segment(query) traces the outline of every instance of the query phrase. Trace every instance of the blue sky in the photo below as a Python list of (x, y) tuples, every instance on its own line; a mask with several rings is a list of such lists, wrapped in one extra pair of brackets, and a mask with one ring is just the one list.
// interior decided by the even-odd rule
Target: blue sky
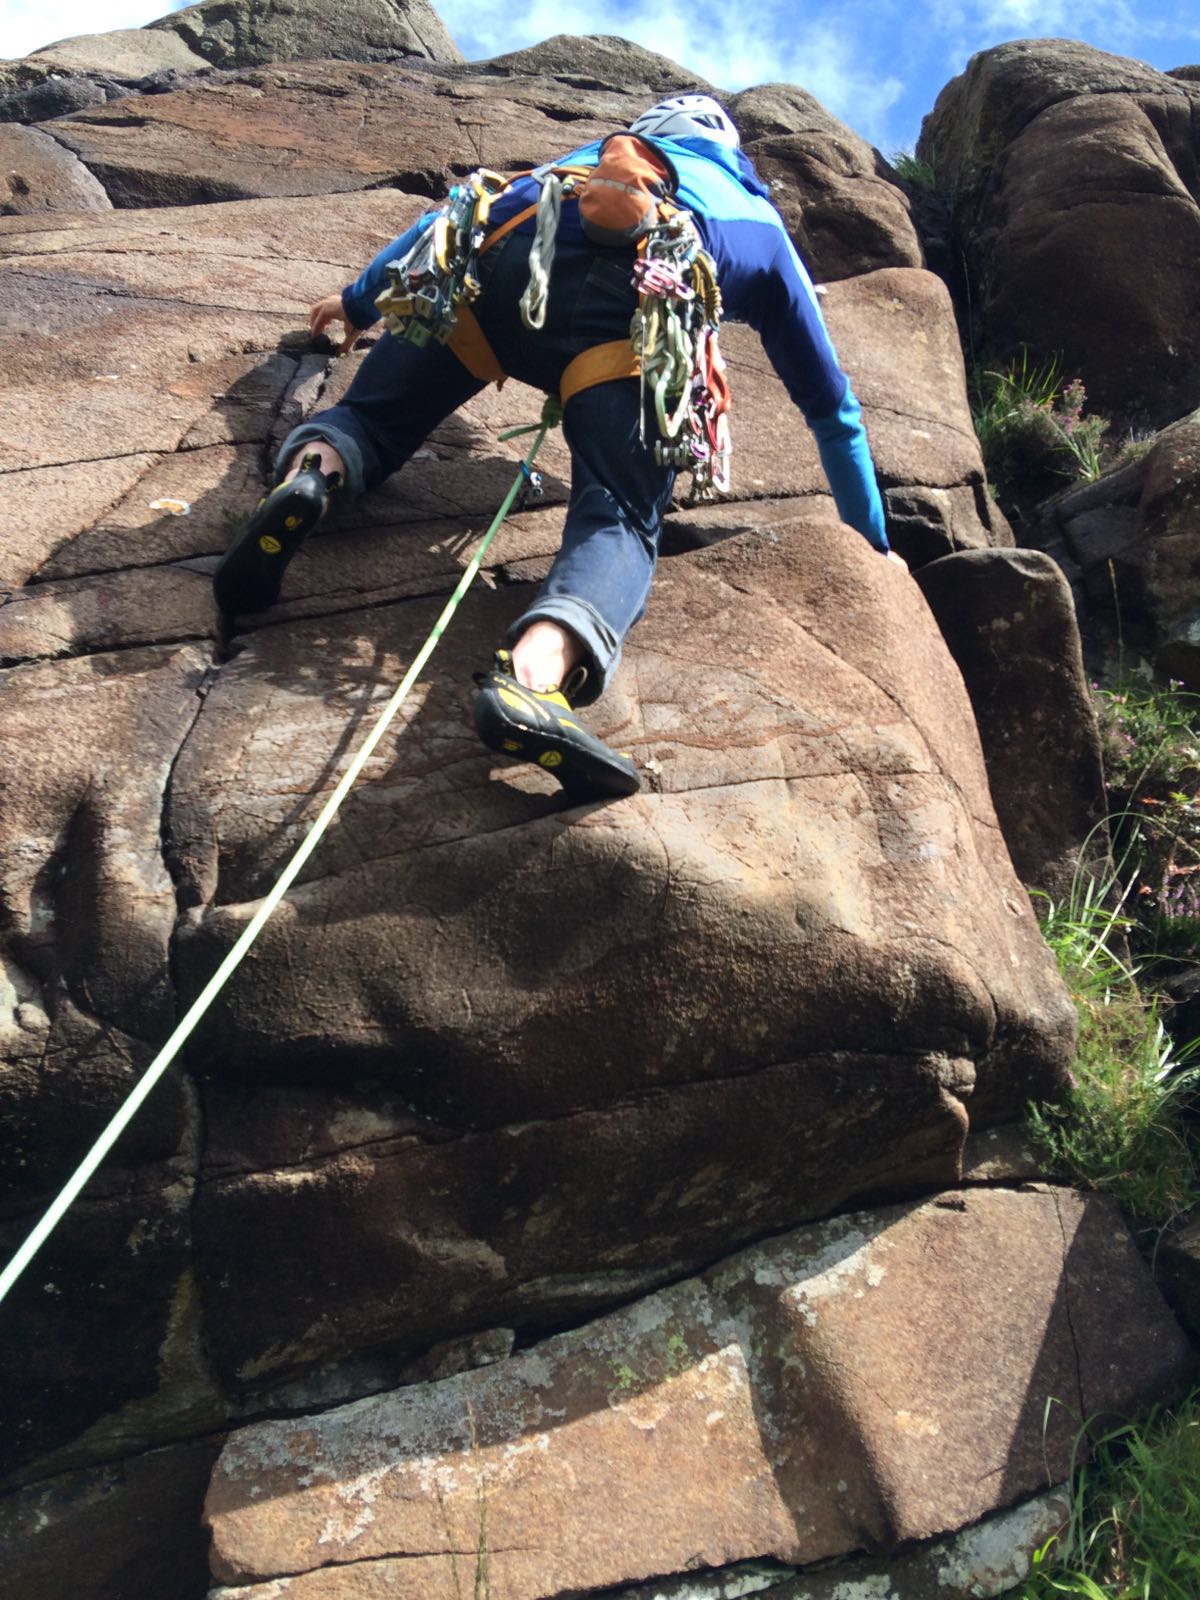
[[(912, 145), (939, 89), (964, 67), (971, 53), (1010, 38), (1074, 37), (1114, 53), (1133, 56), (1161, 69), (1200, 62), (1200, 15), (1191, 0), (1070, 0), (931, 0), (919, 11), (907, 0), (763, 0), (753, 5), (700, 0), (532, 0), (518, 11), (509, 0), (442, 0), (436, 8), (469, 59), (495, 55), (561, 33), (617, 33), (667, 55), (730, 91), (773, 80), (799, 84), (886, 153)], [(145, 24), (173, 7), (165, 0), (0, 0), (0, 57), (19, 56), (60, 38)]]

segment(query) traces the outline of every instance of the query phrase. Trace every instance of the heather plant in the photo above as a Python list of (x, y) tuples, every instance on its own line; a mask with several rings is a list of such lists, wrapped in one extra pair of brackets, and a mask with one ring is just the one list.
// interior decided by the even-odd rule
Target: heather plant
[(1001, 483), (1047, 472), (1085, 480), (1096, 479), (1114, 458), (1105, 437), (1109, 427), (1107, 419), (1097, 415), (1085, 416), (1086, 391), (1079, 377), (1063, 383), (1057, 359), (1036, 365), (1025, 348), (1004, 370), (976, 369), (969, 381), (973, 421), (989, 476)]

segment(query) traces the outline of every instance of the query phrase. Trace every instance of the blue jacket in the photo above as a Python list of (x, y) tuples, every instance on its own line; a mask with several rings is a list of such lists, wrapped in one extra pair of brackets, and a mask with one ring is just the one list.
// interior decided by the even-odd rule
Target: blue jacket
[[(703, 138), (652, 140), (672, 164), (679, 179), (674, 201), (693, 214), (716, 265), (725, 318), (750, 324), (760, 336), (770, 361), (812, 430), (840, 516), (883, 552), (888, 548), (881, 500), (858, 402), (837, 358), (810, 277), (795, 251), (767, 189), (742, 151)], [(376, 319), (374, 301), (387, 285), (386, 265), (404, 255), (437, 214), (431, 211), (379, 253), (354, 284), (343, 291), (343, 305), (354, 326), (367, 327)], [(537, 200), (538, 182), (534, 175), (519, 179), (492, 204), (491, 220), (495, 225)], [(566, 207), (559, 230), (557, 249), (592, 248), (582, 233), (576, 207)], [(598, 160), (600, 140), (571, 153), (551, 165), (591, 166)], [(532, 232), (532, 218), (521, 227)]]

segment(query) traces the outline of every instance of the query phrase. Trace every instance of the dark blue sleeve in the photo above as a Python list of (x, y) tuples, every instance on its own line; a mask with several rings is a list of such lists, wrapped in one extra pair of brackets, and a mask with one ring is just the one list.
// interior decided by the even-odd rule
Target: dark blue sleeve
[(342, 303), (348, 319), (356, 328), (363, 329), (371, 326), (379, 318), (374, 302), (388, 284), (386, 269), (388, 264), (404, 256), (428, 228), (438, 214), (438, 210), (431, 210), (423, 215), (416, 223), (381, 250), (355, 282), (342, 290)]

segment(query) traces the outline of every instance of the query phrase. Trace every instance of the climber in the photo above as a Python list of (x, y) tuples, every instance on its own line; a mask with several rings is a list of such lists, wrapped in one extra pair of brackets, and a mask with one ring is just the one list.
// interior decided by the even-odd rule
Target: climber
[[(334, 497), (370, 490), (403, 465), (438, 424), (491, 381), (508, 375), (564, 398), (563, 430), (571, 453), (572, 483), (561, 548), (536, 598), (512, 626), (490, 673), (476, 676), (475, 726), (488, 747), (552, 770), (572, 799), (633, 793), (640, 785), (634, 762), (587, 733), (573, 711), (596, 700), (611, 679), (627, 632), (643, 613), (655, 568), (659, 538), (681, 452), (664, 453), (629, 334), (640, 304), (634, 268), (638, 243), (678, 209), (693, 220), (727, 317), (754, 326), (774, 367), (812, 430), (840, 516), (889, 556), (881, 502), (858, 403), (836, 356), (812, 285), (727, 113), (707, 95), (682, 94), (657, 103), (619, 133), (513, 181), (473, 174), (479, 215), (487, 215), (487, 240), (458, 265), (458, 319), (448, 340), (437, 302), (445, 287), (447, 239), (466, 240), (472, 219), (453, 221), (466, 190), (456, 186), (448, 209), (428, 213), (378, 255), (354, 283), (310, 308), (313, 337), (342, 322), (345, 350), (377, 319), (376, 302), (401, 306), (409, 320), (403, 337), (386, 333), (374, 344), (342, 401), (294, 429), (278, 451), (275, 486), (236, 538), (213, 576), (218, 604), (225, 615), (265, 609), (276, 600), (285, 566)], [(436, 256), (440, 266), (423, 276), (407, 265)]]

